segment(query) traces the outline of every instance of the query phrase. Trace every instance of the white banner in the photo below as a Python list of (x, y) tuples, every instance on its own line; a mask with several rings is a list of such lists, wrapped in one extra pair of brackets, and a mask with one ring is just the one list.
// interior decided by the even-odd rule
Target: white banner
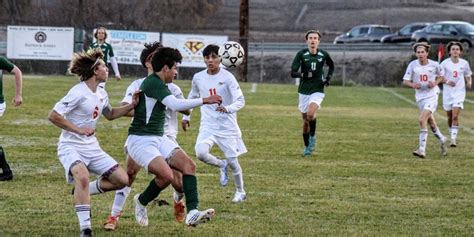
[(210, 35), (183, 34), (182, 34), (162, 33), (162, 44), (167, 47), (177, 48), (179, 50), (183, 57), (182, 63), (179, 65), (182, 67), (193, 67), (204, 68), (206, 67), (203, 59), (202, 52), (205, 47), (210, 44), (214, 44), (219, 46), (228, 41), (228, 36)]
[(67, 27), (26, 26), (8, 26), (7, 37), (7, 57), (13, 59), (28, 59), (51, 60), (71, 60), (74, 46), (74, 29)]
[(106, 41), (112, 45), (114, 56), (119, 64), (126, 64), (141, 65), (140, 58), (141, 51), (144, 49), (144, 43), (151, 43), (156, 41), (160, 41), (160, 33), (150, 32), (131, 31), (111, 30), (107, 30), (108, 35)]

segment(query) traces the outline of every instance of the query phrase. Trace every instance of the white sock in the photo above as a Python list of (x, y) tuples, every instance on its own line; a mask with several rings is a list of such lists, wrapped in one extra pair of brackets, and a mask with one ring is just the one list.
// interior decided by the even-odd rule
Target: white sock
[(80, 229), (81, 230), (87, 229), (87, 228), (91, 229), (90, 205), (76, 205), (75, 207), (77, 216), (79, 221)]
[(441, 141), (444, 141), (446, 138), (445, 137), (438, 128), (439, 127), (436, 127), (432, 129), (432, 131), (436, 138), (437, 138)]
[(237, 157), (229, 157), (231, 158), (227, 158), (228, 163), (231, 168), (233, 171), (233, 175), (235, 186), (238, 192), (240, 192), (245, 193), (244, 188), (243, 173)]
[(131, 191), (131, 187), (125, 186), (125, 187), (121, 189), (116, 191), (114, 201), (112, 207), (111, 215), (114, 216), (118, 216), (121, 214), (125, 204), (127, 198)]
[(90, 195), (94, 195), (99, 194), (104, 192), (100, 187), (100, 180), (102, 179), (96, 179), (98, 180), (91, 181), (89, 184), (89, 191)]
[(221, 168), (225, 164), (223, 160), (219, 159), (211, 154), (210, 153), (210, 145), (208, 144), (202, 143), (195, 145), (195, 150), (197, 158), (203, 162), (207, 164)]
[(451, 141), (452, 140), (456, 140), (458, 132), (458, 128), (460, 127), (457, 126), (452, 126), (450, 130)]
[(174, 201), (177, 203), (181, 201), (184, 197), (184, 193), (179, 193), (176, 191), (174, 191), (173, 196)]
[(426, 150), (426, 145), (427, 141), (428, 133), (427, 129), (420, 129), (419, 136), (419, 150), (424, 153)]

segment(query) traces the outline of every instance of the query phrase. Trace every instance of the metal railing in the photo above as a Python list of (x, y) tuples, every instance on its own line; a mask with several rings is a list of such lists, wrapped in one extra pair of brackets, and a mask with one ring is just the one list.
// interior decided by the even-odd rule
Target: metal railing
[[(411, 51), (411, 43), (401, 44), (393, 44), (371, 43), (363, 43), (343, 44), (321, 43), (318, 47), (325, 50), (334, 51)], [(307, 43), (277, 43), (273, 42), (269, 43), (261, 42), (249, 42), (249, 52), (257, 52), (261, 51), (268, 52), (291, 51), (295, 52), (302, 49), (307, 47)]]

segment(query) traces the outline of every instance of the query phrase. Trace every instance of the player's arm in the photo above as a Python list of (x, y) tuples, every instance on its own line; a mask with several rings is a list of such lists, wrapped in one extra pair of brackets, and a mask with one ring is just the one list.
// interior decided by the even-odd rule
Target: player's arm
[[(189, 93), (187, 98), (189, 99), (200, 98), (199, 89), (196, 83), (195, 77), (193, 77), (191, 90)], [(192, 110), (193, 109), (189, 109), (188, 112), (189, 112), (188, 114), (184, 114), (182, 118), (181, 124), (183, 131), (186, 131), (190, 126), (190, 121)]]
[(21, 105), (23, 101), (22, 96), (22, 80), (23, 82), (22, 75), (22, 71), (16, 66), (15, 65), (11, 72), (12, 73), (15, 75), (16, 88), (15, 95), (13, 102), (14, 106), (19, 106)]
[(90, 128), (87, 127), (83, 128), (78, 127), (66, 119), (60, 114), (53, 109), (49, 112), (48, 116), (48, 120), (59, 128), (72, 132), (82, 135), (90, 136), (94, 134), (94, 129)]
[(329, 81), (331, 80), (335, 67), (334, 62), (330, 56), (328, 53), (325, 61), (328, 68), (328, 72), (325, 78), (324, 84), (327, 86), (329, 85)]
[(115, 75), (115, 77), (117, 80), (121, 80), (121, 78), (119, 70), (117, 61), (115, 57), (114, 56), (113, 49), (111, 45), (110, 46), (110, 53), (109, 51), (110, 58), (110, 62), (114, 71)]
[(292, 63), (291, 70), (291, 77), (294, 78), (302, 78), (303, 76), (303, 72), (299, 72), (299, 70), (301, 66), (301, 54), (302, 53), (298, 52), (295, 57)]
[(245, 105), (245, 100), (241, 89), (236, 79), (232, 78), (230, 85), (228, 85), (228, 90), (231, 94), (232, 99), (233, 97), (233, 102), (230, 104), (226, 106), (220, 106), (215, 110), (217, 111), (225, 113), (234, 113), (238, 111), (244, 107)]
[(469, 90), (470, 89), (472, 88), (472, 76), (465, 76), (466, 86)]
[(140, 91), (138, 91), (133, 94), (131, 103), (126, 103), (125, 101), (126, 104), (119, 107), (114, 108), (109, 104), (103, 109), (102, 113), (108, 120), (112, 120), (123, 116), (127, 116), (130, 112), (134, 110), (135, 107), (138, 103), (138, 98)]

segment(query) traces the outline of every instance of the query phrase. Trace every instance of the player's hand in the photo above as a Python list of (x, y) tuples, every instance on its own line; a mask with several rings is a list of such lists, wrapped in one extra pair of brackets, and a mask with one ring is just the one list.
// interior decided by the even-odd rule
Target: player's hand
[(187, 130), (190, 126), (190, 124), (189, 120), (183, 120), (182, 119), (181, 124), (183, 131), (187, 131)]
[(204, 98), (203, 99), (203, 104), (216, 104), (220, 105), (222, 102), (222, 97), (218, 95), (211, 95), (211, 96)]
[(422, 85), (419, 83), (415, 83), (411, 86), (415, 89), (420, 89)]
[(228, 112), (226, 108), (223, 106), (218, 106), (216, 109), (216, 111), (223, 113), (227, 113)]
[(122, 79), (120, 75), (115, 75), (116, 80), (119, 81)]
[(454, 87), (456, 84), (454, 81), (447, 81), (447, 84), (450, 86)]
[(139, 100), (139, 96), (141, 92), (141, 90), (138, 90), (134, 92), (132, 96), (132, 101), (131, 103), (135, 108), (138, 104)]
[(91, 136), (95, 133), (95, 130), (93, 128), (85, 127), (80, 127), (82, 128), (78, 128), (78, 134), (82, 135)]
[(22, 105), (23, 100), (21, 95), (16, 95), (13, 100), (12, 102), (15, 107)]

